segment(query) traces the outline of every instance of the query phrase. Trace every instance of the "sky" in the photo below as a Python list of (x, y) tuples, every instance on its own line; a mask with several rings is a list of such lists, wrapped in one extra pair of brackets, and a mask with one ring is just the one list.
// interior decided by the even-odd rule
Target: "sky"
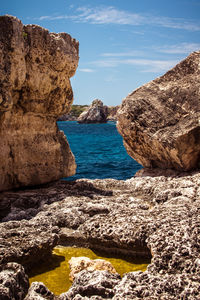
[(75, 75), (71, 80), (74, 96), (74, 104), (89, 104), (96, 98), (101, 99), (105, 105), (119, 105), (126, 96), (138, 87), (163, 74), (192, 52), (200, 49), (200, 0), (75, 0), (36, 0), (32, 1), (22, 0), (2, 0), (0, 6), (0, 15), (8, 14), (16, 16), (25, 24), (36, 24), (46, 28), (52, 32), (67, 32), (80, 43), (79, 65)]

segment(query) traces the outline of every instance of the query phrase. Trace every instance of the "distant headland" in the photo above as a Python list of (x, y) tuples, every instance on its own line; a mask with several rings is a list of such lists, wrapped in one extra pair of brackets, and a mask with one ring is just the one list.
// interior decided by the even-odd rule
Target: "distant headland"
[(69, 113), (63, 115), (58, 118), (58, 121), (77, 121), (80, 123), (105, 123), (108, 121), (117, 121), (117, 112), (119, 108), (119, 104), (118, 106), (108, 106), (104, 105), (102, 101), (98, 99), (96, 99), (92, 101), (91, 105), (72, 105)]

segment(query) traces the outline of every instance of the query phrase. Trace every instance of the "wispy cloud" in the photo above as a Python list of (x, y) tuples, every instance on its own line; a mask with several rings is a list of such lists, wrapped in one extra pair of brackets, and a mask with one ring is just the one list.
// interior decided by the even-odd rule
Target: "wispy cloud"
[(106, 57), (132, 57), (144, 55), (144, 51), (134, 50), (132, 51), (123, 52), (119, 52), (105, 53), (101, 54), (101, 56)]
[(139, 25), (144, 22), (144, 17), (139, 14), (132, 13), (126, 12), (128, 11), (119, 10), (113, 7), (109, 6), (110, 7), (93, 8), (81, 7), (77, 9), (80, 13), (80, 15), (76, 18), (80, 21), (89, 22), (95, 24), (113, 24), (132, 25)]
[(132, 58), (126, 59), (115, 59), (109, 58), (111, 59), (99, 60), (92, 62), (92, 64), (98, 67), (107, 67), (111, 68), (116, 67), (123, 65), (136, 66), (134, 67), (139, 66), (141, 67), (140, 71), (143, 72), (150, 72), (157, 73), (164, 72), (168, 70), (177, 64), (178, 60), (161, 60), (141, 59), (130, 59)]
[(105, 24), (128, 25), (137, 26), (148, 25), (157, 26), (169, 28), (189, 30), (190, 31), (200, 31), (200, 22), (178, 18), (173, 18), (162, 16), (157, 16), (146, 14), (142, 14), (130, 12), (123, 10), (118, 9), (112, 6), (108, 6), (104, 7), (80, 7), (76, 9), (73, 15), (46, 16), (42, 16), (38, 19), (43, 20), (53, 20), (70, 19), (76, 22), (96, 24)]
[(88, 68), (80, 68), (79, 70), (80, 72), (91, 73), (96, 72), (92, 69)]
[(59, 15), (57, 16), (53, 15), (51, 16), (47, 15), (45, 16), (40, 16), (39, 19), (40, 21), (47, 20), (51, 21), (58, 20), (69, 19), (73, 18), (72, 16), (64, 15)]
[(172, 45), (164, 45), (166, 46), (156, 48), (155, 50), (158, 52), (169, 54), (189, 54), (191, 52), (195, 51), (200, 50), (200, 43), (180, 43), (182, 44)]

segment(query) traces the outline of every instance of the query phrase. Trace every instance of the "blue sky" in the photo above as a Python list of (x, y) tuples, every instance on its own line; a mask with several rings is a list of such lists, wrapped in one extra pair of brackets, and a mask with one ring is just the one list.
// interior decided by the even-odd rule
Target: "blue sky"
[(37, 24), (44, 27), (53, 32), (66, 32), (79, 41), (80, 45), (80, 61), (76, 74), (71, 80), (74, 93), (74, 104), (90, 104), (94, 98), (98, 98), (108, 105), (117, 105), (132, 91), (143, 84), (163, 74), (191, 52), (200, 49), (200, 0), (76, 0), (36, 0), (32, 1), (22, 0), (4, 0), (0, 5), (0, 14), (10, 14), (18, 17), (25, 24)]

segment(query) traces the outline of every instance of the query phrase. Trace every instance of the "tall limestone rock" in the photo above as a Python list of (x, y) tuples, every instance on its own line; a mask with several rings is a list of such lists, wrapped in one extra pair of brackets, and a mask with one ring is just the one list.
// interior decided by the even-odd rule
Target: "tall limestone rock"
[(0, 136), (0, 190), (4, 190), (21, 186), (34, 185), (49, 182), (64, 177), (74, 175), (76, 168), (75, 160), (64, 134), (58, 130), (56, 123), (56, 119), (61, 115), (68, 112), (73, 99), (73, 94), (69, 78), (74, 75), (78, 64), (78, 42), (65, 33), (54, 34), (39, 26), (33, 25), (24, 26), (17, 18), (10, 16), (0, 16), (0, 23)]
[(137, 89), (124, 99), (118, 113), (118, 129), (123, 137), (125, 146), (129, 155), (145, 167), (152, 168), (152, 167), (169, 168), (186, 171), (200, 167), (200, 50), (191, 54), (185, 59), (161, 77), (154, 80)]

